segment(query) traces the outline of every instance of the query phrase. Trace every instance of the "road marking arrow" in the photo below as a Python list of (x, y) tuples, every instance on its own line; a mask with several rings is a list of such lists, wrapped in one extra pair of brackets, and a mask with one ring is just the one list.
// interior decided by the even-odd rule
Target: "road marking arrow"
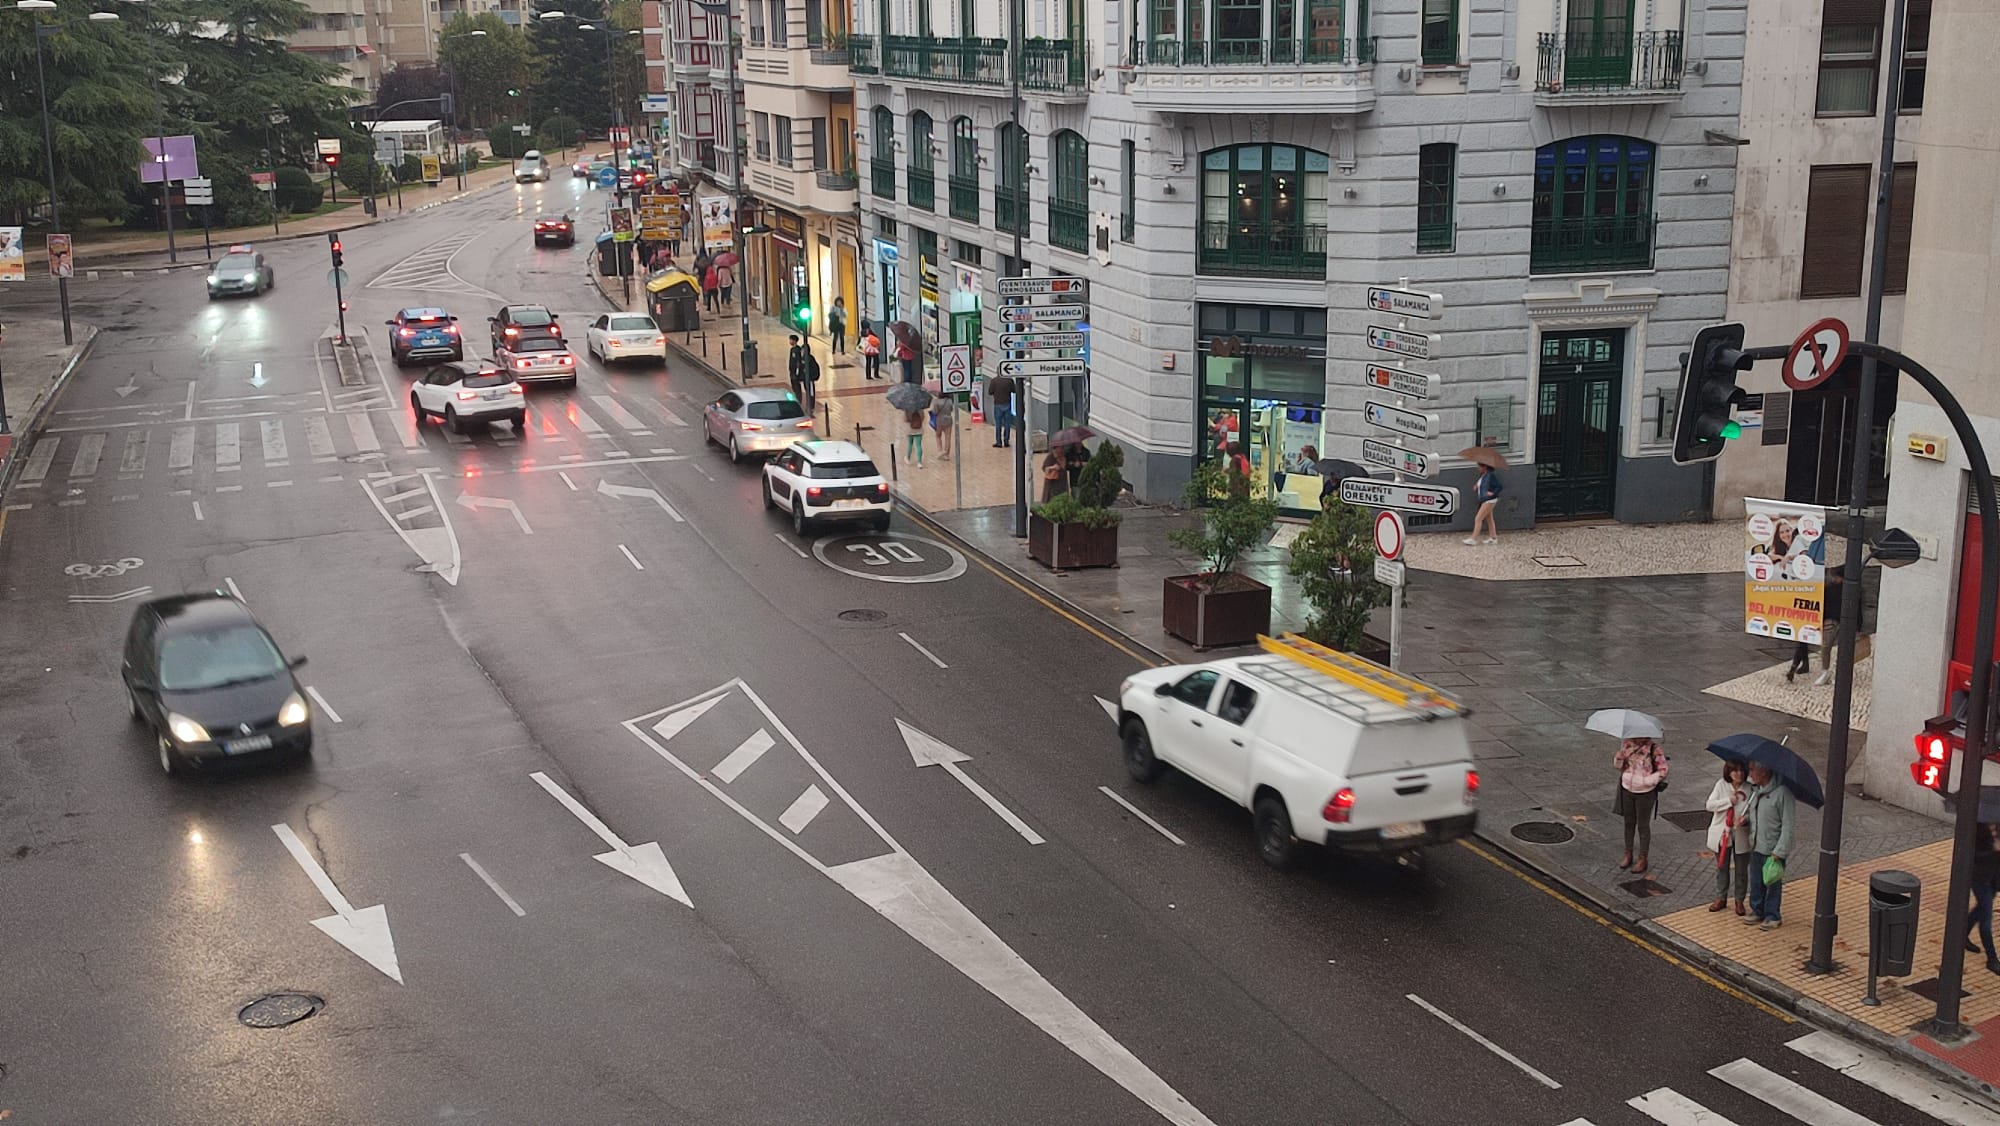
[(128, 375), (127, 381), (122, 385), (114, 389), (115, 393), (122, 399), (128, 396), (136, 391), (136, 373)]
[(510, 512), (524, 534), (533, 534), (532, 529), (514, 501), (509, 499), (462, 494), (456, 500), (457, 504), (468, 509), (481, 507), (496, 508), (504, 508)]
[(628, 846), (596, 816), (542, 772), (534, 772), (529, 776), (613, 849), (609, 852), (596, 855), (594, 859), (623, 874), (690, 907), (692, 902), (657, 842)]
[(261, 388), (268, 382), (263, 373), (263, 362), (256, 362), (253, 366), (253, 374), (249, 381), (253, 387)]
[(1044, 839), (976, 781), (964, 773), (957, 764), (961, 762), (970, 761), (970, 757), (898, 719), (897, 723), (916, 766), (938, 765), (978, 798), (1029, 842), (1036, 845), (1044, 843)]
[(1120, 713), (1119, 705), (1100, 696), (1092, 696), (1115, 725), (1118, 721)]
[(676, 522), (684, 522), (684, 518), (673, 508), (657, 490), (647, 488), (615, 485), (601, 478), (597, 491), (608, 496), (623, 496), (647, 498), (655, 502)]
[(397, 983), (403, 982), (384, 906), (378, 905), (357, 910), (346, 899), (288, 824), (280, 823), (271, 828), (336, 914), (312, 921), (314, 926)]

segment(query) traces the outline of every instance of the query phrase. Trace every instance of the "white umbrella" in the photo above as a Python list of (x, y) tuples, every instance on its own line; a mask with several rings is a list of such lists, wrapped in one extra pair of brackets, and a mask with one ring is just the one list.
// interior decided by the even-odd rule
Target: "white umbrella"
[(1663, 727), (1658, 719), (1648, 714), (1630, 709), (1603, 709), (1592, 714), (1584, 725), (1586, 730), (1602, 733), (1621, 739), (1645, 738), (1657, 740), (1663, 738)]

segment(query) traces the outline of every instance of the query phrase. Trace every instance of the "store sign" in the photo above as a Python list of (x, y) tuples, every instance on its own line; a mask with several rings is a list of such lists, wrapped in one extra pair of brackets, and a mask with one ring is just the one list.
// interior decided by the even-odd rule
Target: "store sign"
[(1210, 338), (1202, 343), (1209, 355), (1224, 358), (1252, 357), (1257, 358), (1307, 360), (1324, 360), (1326, 356), (1324, 349), (1303, 345), (1289, 345), (1255, 342), (1240, 336)]

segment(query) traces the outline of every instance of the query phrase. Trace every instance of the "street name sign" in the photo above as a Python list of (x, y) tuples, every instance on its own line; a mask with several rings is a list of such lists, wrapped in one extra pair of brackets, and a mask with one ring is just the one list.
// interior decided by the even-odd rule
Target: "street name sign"
[(1366, 464), (1383, 466), (1404, 475), (1427, 478), (1433, 474), (1435, 467), (1433, 455), (1424, 451), (1409, 449), (1374, 439), (1363, 438), (1361, 449), (1361, 460)]
[(1060, 295), (1082, 297), (1087, 291), (1086, 280), (1078, 277), (1008, 277), (998, 279), (998, 294), (1003, 297), (1015, 297), (1045, 295)]
[(943, 394), (953, 394), (971, 391), (972, 385), (971, 345), (967, 344), (944, 345), (940, 350), (941, 356), (941, 369), (940, 384)]
[(1000, 311), (1000, 317), (1003, 323), (1013, 325), (1037, 323), (1077, 322), (1088, 317), (1088, 307), (1081, 304), (1053, 304), (1038, 306), (1003, 306)]
[(1437, 515), (1452, 515), (1457, 511), (1458, 491), (1454, 488), (1400, 484), (1365, 478), (1350, 477), (1342, 480), (1339, 497), (1343, 502), (1368, 507)]
[(1382, 326), (1370, 325), (1367, 330), (1366, 344), (1370, 348), (1417, 360), (1430, 360), (1441, 339), (1437, 334), (1417, 333)]
[(999, 338), (1000, 348), (1010, 351), (1052, 349), (1071, 349), (1084, 347), (1087, 340), (1087, 334), (1079, 331), (1061, 332), (1026, 332), (1002, 333)]
[(1373, 426), (1408, 436), (1427, 439), (1436, 438), (1440, 428), (1440, 417), (1434, 413), (1421, 412), (1370, 400), (1364, 404), (1364, 421)]
[(1786, 356), (1781, 374), (1786, 385), (1797, 391), (1807, 390), (1822, 382), (1840, 366), (1846, 355), (1851, 339), (1846, 324), (1837, 318), (1827, 317), (1814, 322), (1795, 340)]
[(1081, 376), (1087, 373), (1087, 365), (1082, 359), (1030, 359), (1001, 361), (998, 365), (998, 374), (1013, 377), (1066, 376)]
[(1365, 365), (1365, 382), (1372, 386), (1406, 397), (1425, 399), (1435, 399), (1439, 394), (1440, 379), (1436, 374), (1417, 372), (1371, 364)]
[(1367, 291), (1367, 307), (1373, 311), (1428, 320), (1441, 315), (1444, 309), (1444, 299), (1442, 295), (1398, 288), (1378, 287), (1369, 287)]

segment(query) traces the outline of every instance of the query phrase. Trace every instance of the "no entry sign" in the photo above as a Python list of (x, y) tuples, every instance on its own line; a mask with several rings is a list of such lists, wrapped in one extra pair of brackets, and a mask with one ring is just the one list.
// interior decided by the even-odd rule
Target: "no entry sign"
[(1377, 513), (1374, 523), (1374, 543), (1377, 554), (1380, 558), (1392, 561), (1399, 559), (1404, 544), (1405, 532), (1403, 520), (1397, 512), (1385, 510)]

